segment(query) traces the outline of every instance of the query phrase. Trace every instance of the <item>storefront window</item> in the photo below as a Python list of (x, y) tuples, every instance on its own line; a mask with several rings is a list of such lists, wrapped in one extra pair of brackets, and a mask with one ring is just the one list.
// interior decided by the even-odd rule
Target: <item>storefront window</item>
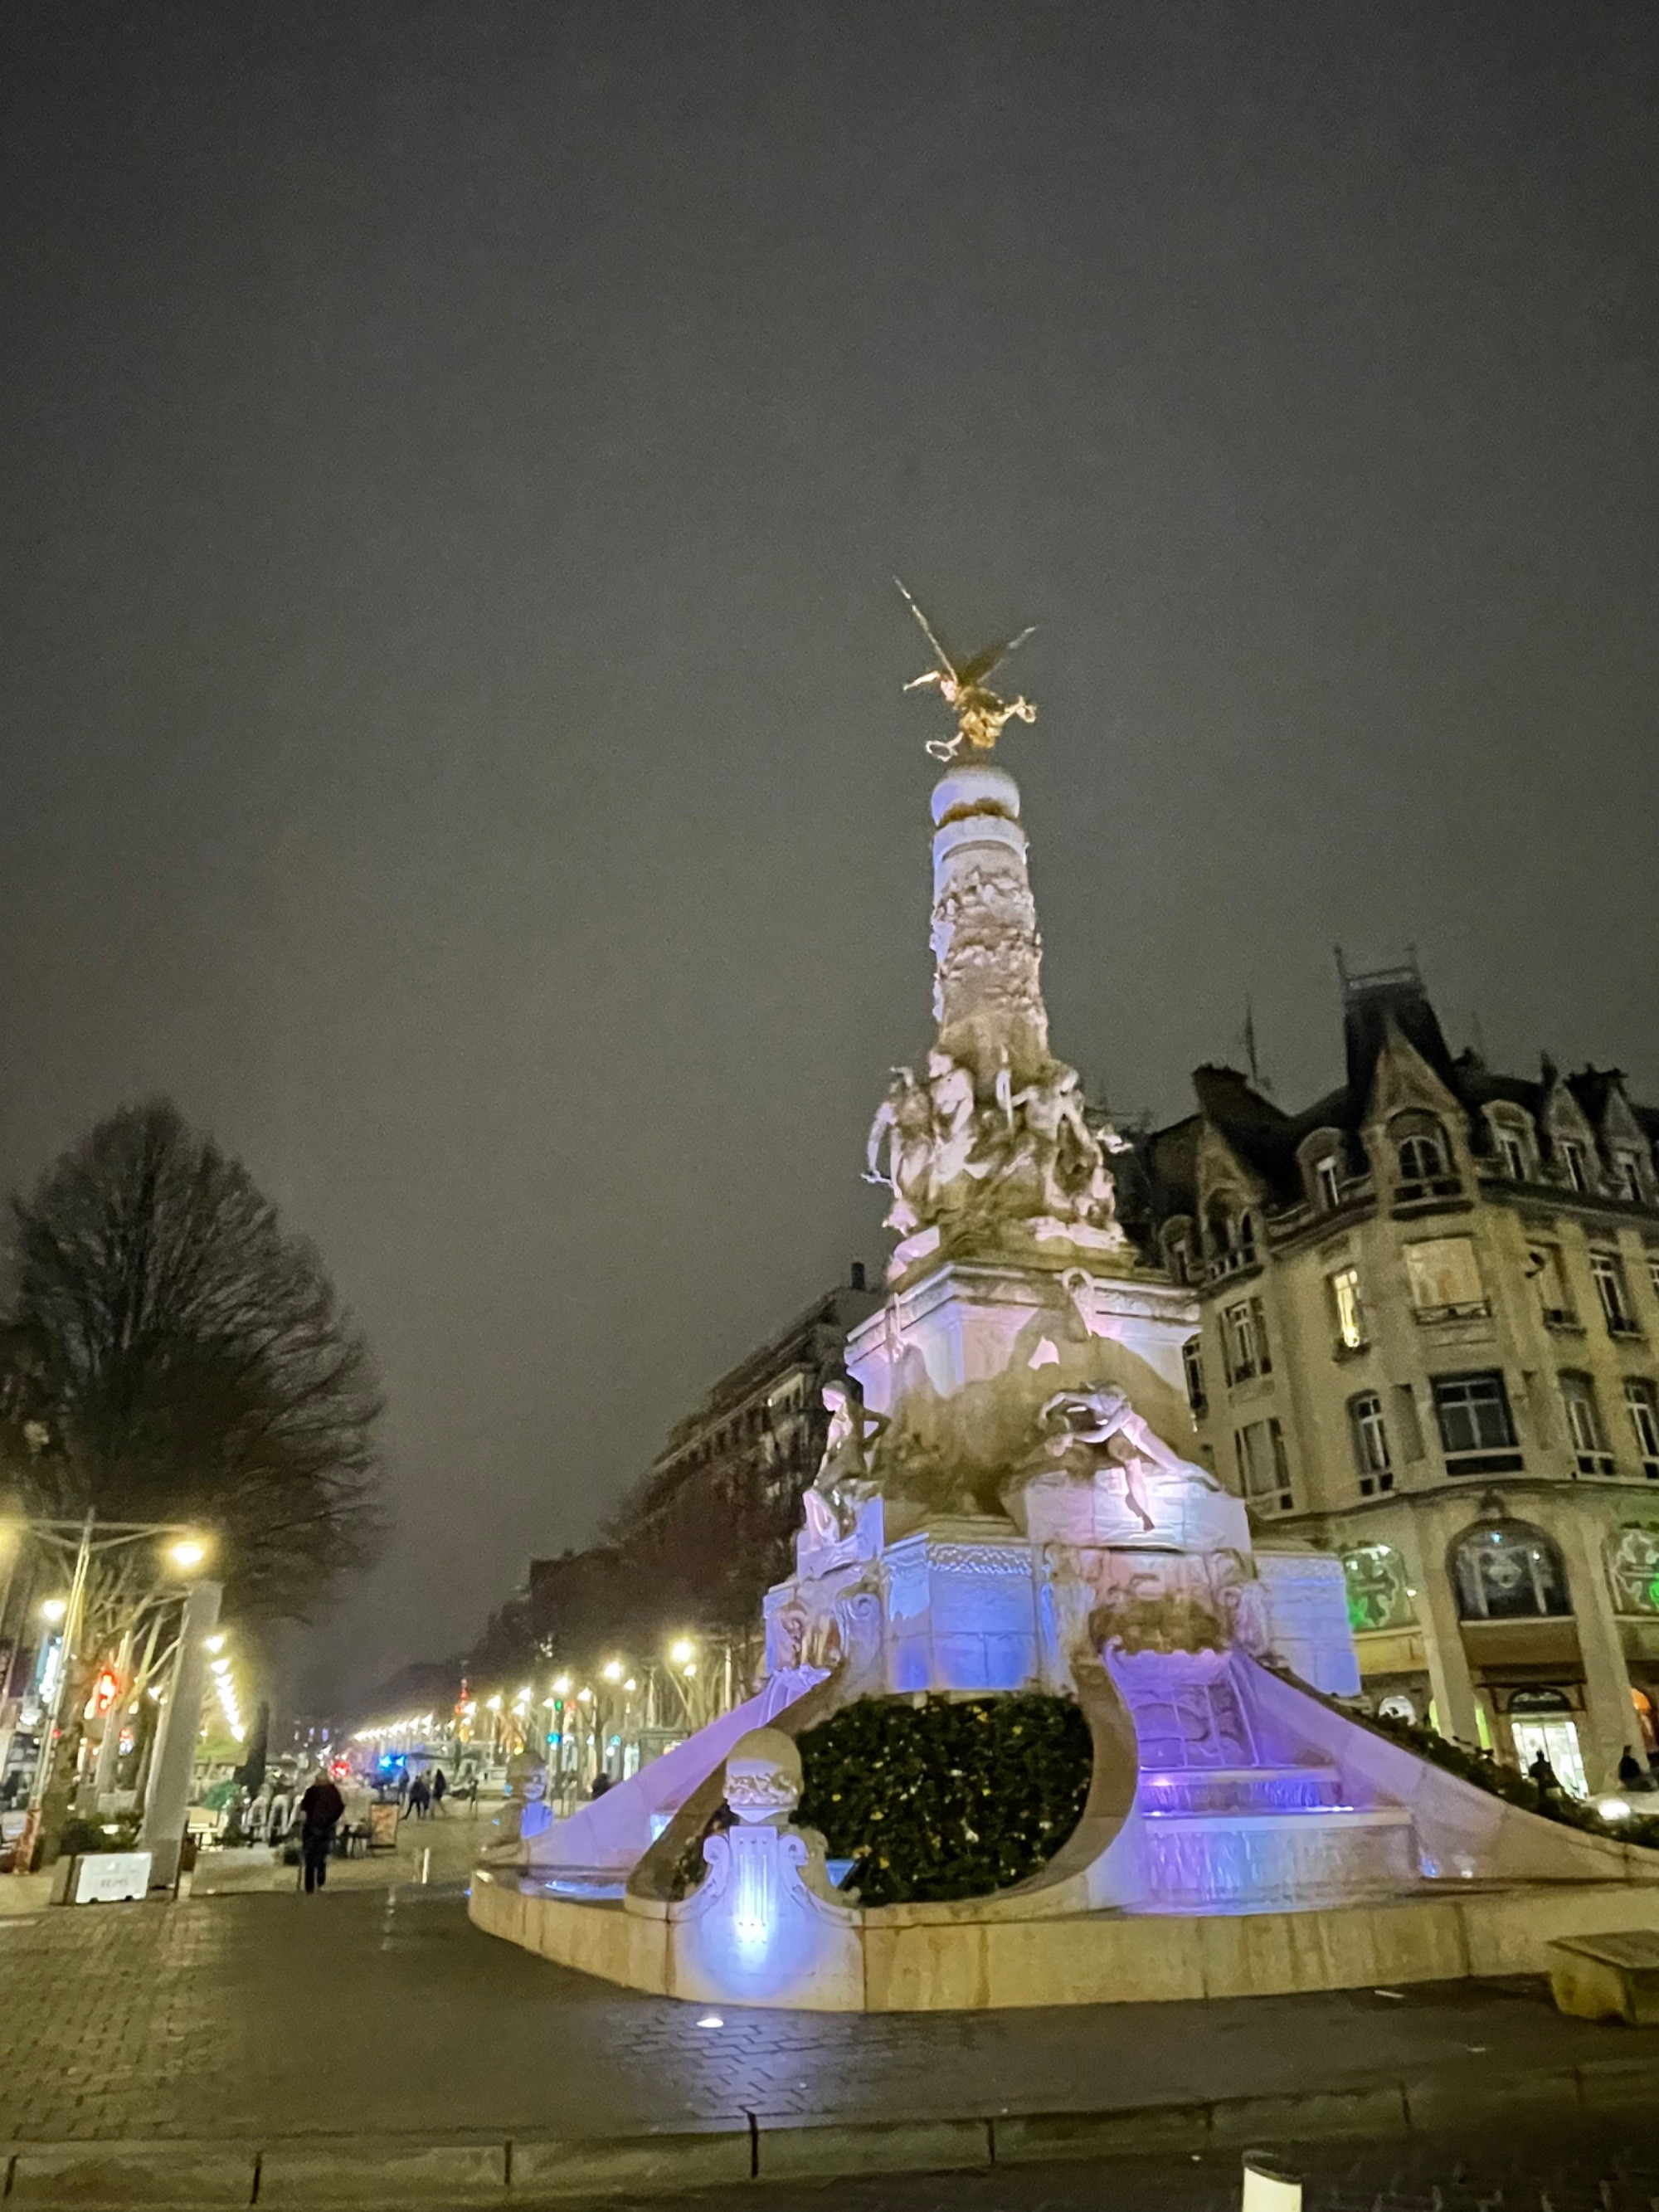
[(1510, 1729), (1517, 1763), (1523, 1772), (1528, 1771), (1540, 1753), (1565, 1790), (1582, 1799), (1589, 1791), (1577, 1727), (1565, 1694), (1553, 1688), (1516, 1691), (1510, 1706)]
[(1415, 1615), (1403, 1559), (1391, 1546), (1374, 1542), (1343, 1554), (1350, 1623), (1357, 1633), (1398, 1629), (1413, 1626)]
[(1620, 1530), (1611, 1547), (1609, 1568), (1616, 1612), (1622, 1615), (1659, 1616), (1659, 1526), (1630, 1525)]
[(1523, 1522), (1510, 1521), (1471, 1528), (1454, 1547), (1452, 1557), (1462, 1618), (1473, 1620), (1569, 1615), (1571, 1612), (1560, 1554), (1548, 1537)]

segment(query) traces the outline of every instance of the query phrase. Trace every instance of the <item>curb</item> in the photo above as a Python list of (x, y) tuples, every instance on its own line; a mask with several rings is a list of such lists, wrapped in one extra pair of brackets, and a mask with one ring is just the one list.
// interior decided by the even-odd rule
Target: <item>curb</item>
[(1653, 2103), (1654, 2062), (1645, 2054), (1509, 2075), (1499, 2083), (1447, 2085), (1431, 2076), (1325, 2090), (1111, 2110), (791, 2125), (752, 2114), (709, 2130), (592, 2141), (524, 2134), (504, 2140), (301, 2137), (246, 2142), (160, 2140), (0, 2145), (0, 2197), (6, 2207), (76, 2208), (76, 2212), (226, 2212), (231, 2208), (295, 2207), (314, 2212), (416, 2206), (520, 2208), (620, 2192), (679, 2194), (749, 2182), (986, 2169), (1000, 2165), (1153, 2154), (1228, 2146), (1433, 2132), (1525, 2098), (1532, 2110), (1602, 2112)]

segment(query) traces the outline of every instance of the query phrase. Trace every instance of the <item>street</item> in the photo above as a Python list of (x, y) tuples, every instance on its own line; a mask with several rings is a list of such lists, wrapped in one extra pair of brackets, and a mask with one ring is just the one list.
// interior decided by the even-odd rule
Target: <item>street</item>
[(459, 1885), (379, 1887), (191, 1899), (180, 1904), (52, 1909), (0, 1922), (0, 2140), (289, 2137), (314, 2135), (595, 2138), (699, 2129), (964, 2118), (1025, 2113), (1121, 2113), (1262, 2097), (1283, 2100), (1280, 2131), (1292, 2131), (1297, 2099), (1407, 2087), (1413, 2127), (1459, 2124), (1524, 2085), (1514, 2112), (1592, 2097), (1609, 2104), (1659, 2073), (1659, 2034), (1559, 2018), (1535, 1980), (1421, 1985), (1401, 1992), (975, 2014), (836, 2015), (732, 2009), (720, 2015), (590, 1980), (481, 1935), (467, 1923)]

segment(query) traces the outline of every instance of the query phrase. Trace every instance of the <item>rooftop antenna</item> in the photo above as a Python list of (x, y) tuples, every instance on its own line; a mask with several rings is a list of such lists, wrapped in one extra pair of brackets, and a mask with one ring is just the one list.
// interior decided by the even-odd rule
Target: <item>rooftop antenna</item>
[(1243, 1036), (1252, 1087), (1264, 1095), (1271, 1095), (1272, 1087), (1271, 1080), (1264, 1077), (1261, 1069), (1252, 999), (1247, 994)]

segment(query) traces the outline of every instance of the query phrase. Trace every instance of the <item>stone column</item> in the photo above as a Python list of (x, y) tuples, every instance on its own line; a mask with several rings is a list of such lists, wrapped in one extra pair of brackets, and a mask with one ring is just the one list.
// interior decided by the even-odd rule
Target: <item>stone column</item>
[(1433, 1520), (1413, 1511), (1398, 1531), (1398, 1546), (1417, 1595), (1416, 1606), (1439, 1732), (1474, 1747), (1480, 1743), (1476, 1695), (1462, 1640), (1456, 1595), (1443, 1559), (1444, 1543)]
[(1583, 1747), (1587, 1778), (1593, 1791), (1616, 1784), (1619, 1760), (1625, 1749), (1639, 1741), (1640, 1732), (1630, 1692), (1630, 1680), (1604, 1558), (1604, 1533), (1593, 1512), (1581, 1507), (1559, 1521), (1585, 1680), (1585, 1697), (1589, 1740)]
[(974, 1073), (981, 1099), (988, 1096), (1005, 1052), (1014, 1082), (1027, 1082), (1046, 1072), (1049, 1065), (1048, 1024), (1040, 985), (1041, 945), (1027, 867), (1027, 838), (1019, 819), (1021, 798), (1012, 776), (995, 766), (968, 764), (952, 769), (941, 777), (932, 795), (933, 889), (932, 944), (935, 959), (934, 1005), (939, 1048)]
[(199, 1581), (192, 1584), (185, 1601), (177, 1658), (150, 1764), (139, 1847), (152, 1852), (151, 1886), (171, 1887), (178, 1875), (202, 1705), (208, 1674), (206, 1640), (216, 1626), (222, 1591), (216, 1582)]

